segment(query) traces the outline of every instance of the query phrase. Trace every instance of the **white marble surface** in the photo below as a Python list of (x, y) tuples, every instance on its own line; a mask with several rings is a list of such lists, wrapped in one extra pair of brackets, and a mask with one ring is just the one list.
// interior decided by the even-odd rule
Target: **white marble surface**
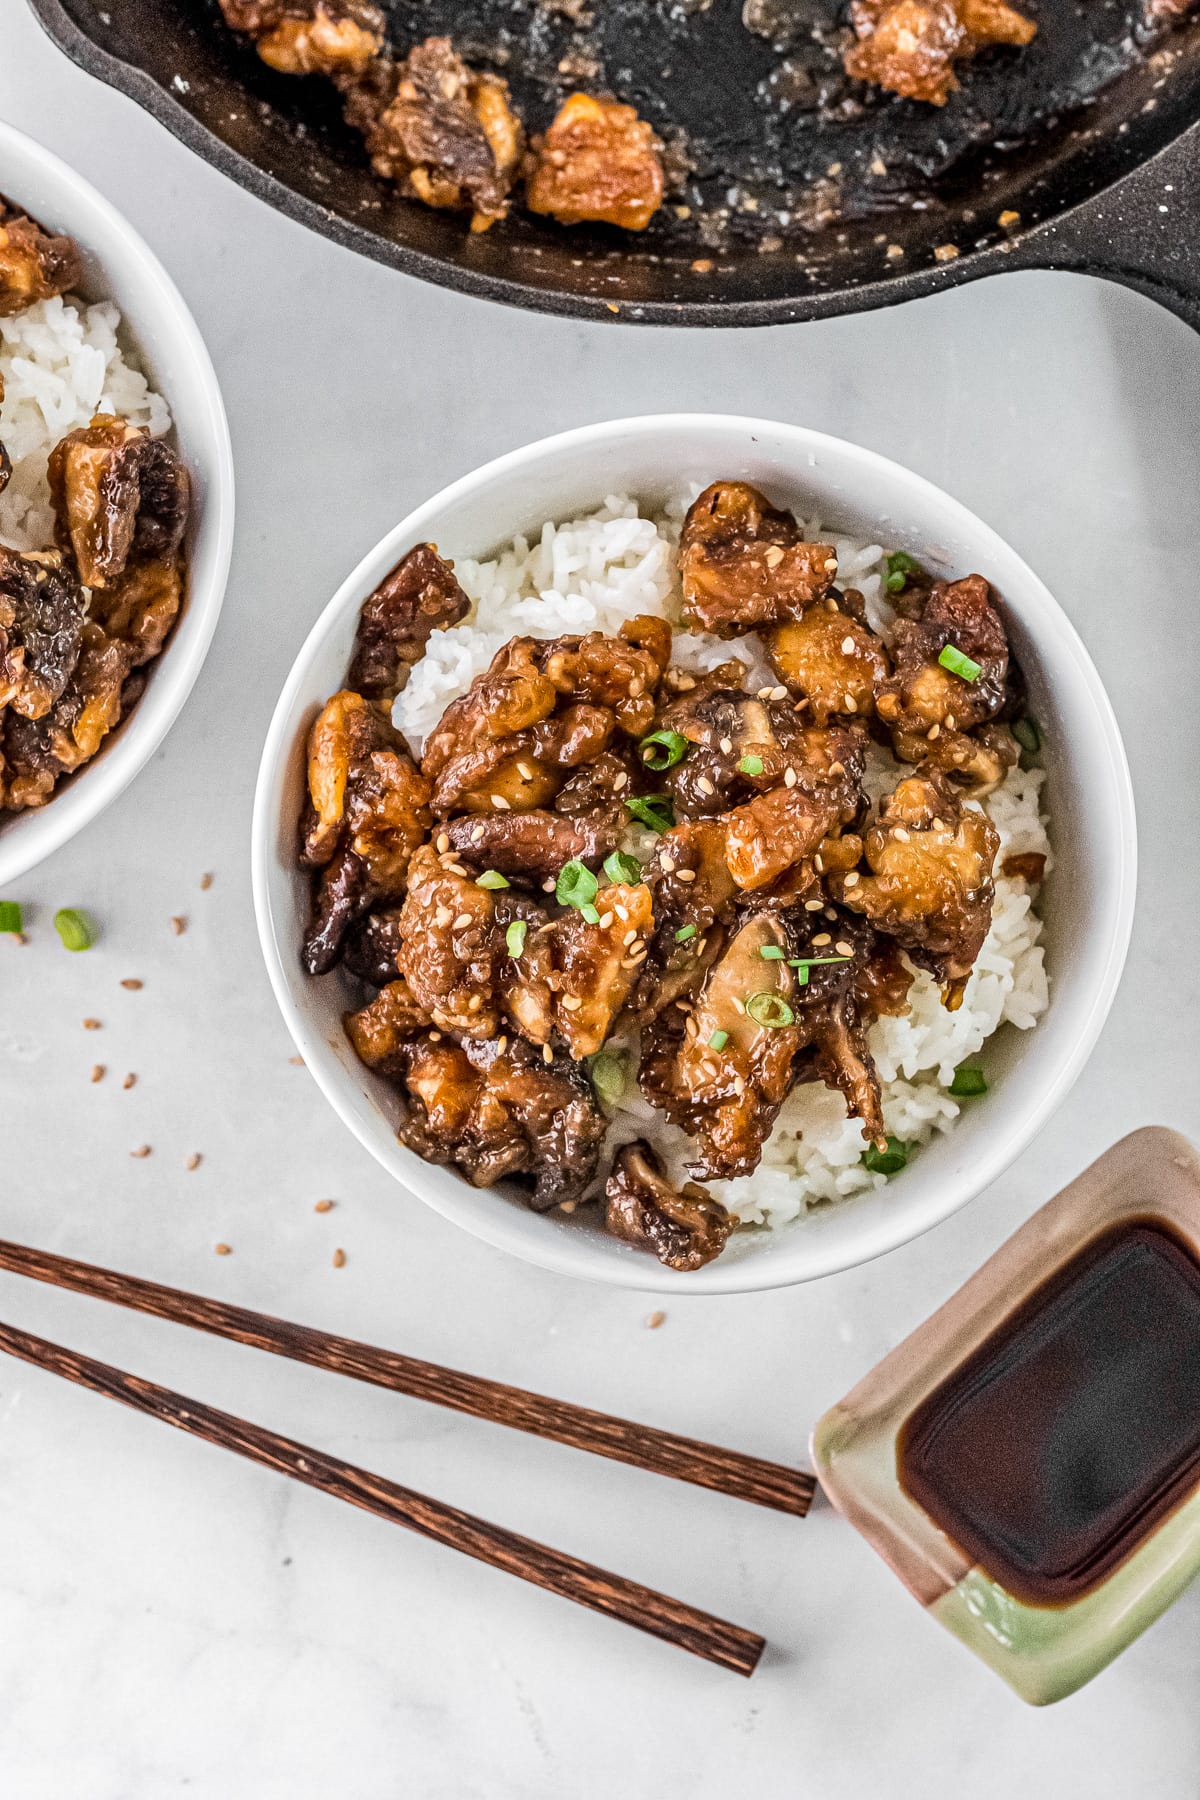
[[(787, 1459), (800, 1456), (811, 1419), (946, 1294), (1043, 1198), (1126, 1128), (1154, 1119), (1200, 1132), (1195, 1042), (1196, 551), (1200, 545), (1200, 344), (1151, 305), (1080, 278), (1016, 276), (887, 313), (755, 334), (648, 333), (524, 317), (419, 286), (301, 233), (191, 157), (146, 117), (60, 59), (15, 0), (0, 0), (0, 112), (84, 169), (150, 239), (192, 303), (224, 384), (238, 461), (240, 527), (227, 613), (191, 703), (154, 764), (103, 819), (22, 885), (33, 941), (0, 945), (0, 1232)], [(992, 520), (1049, 580), (1093, 650), (1125, 728), (1137, 786), (1145, 864), (1133, 954), (1108, 1030), (1071, 1100), (1004, 1180), (935, 1234), (874, 1265), (803, 1290), (721, 1301), (670, 1299), (662, 1329), (646, 1330), (646, 1298), (562, 1282), (474, 1244), (391, 1186), (330, 1115), (291, 1051), (259, 964), (245, 865), (253, 774), (276, 689), (306, 628), (353, 560), (421, 496), (496, 452), (562, 426), (625, 412), (710, 405), (799, 419), (905, 459)], [(682, 1800), (1047, 1795), (1194, 1800), (1200, 1781), (1200, 1591), (1190, 1595), (1089, 1690), (1045, 1714), (1027, 1710), (928, 1619), (828, 1507), (802, 1525), (1, 1277), (0, 1316), (266, 1423), (762, 1629), (772, 1648), (747, 1684), (19, 1365), (0, 1365), (0, 1780), (12, 1800), (325, 1800), (610, 1800)], [(85, 903), (105, 924), (103, 944), (81, 958), (60, 951), (49, 915)]]

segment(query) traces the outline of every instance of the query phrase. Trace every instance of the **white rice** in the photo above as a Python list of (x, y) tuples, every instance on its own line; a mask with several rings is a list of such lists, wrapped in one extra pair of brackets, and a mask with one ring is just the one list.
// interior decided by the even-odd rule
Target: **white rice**
[(121, 315), (113, 302), (86, 303), (67, 296), (40, 302), (13, 317), (0, 318), (0, 374), (5, 388), (0, 413), (0, 436), (13, 463), (13, 476), (0, 498), (0, 540), (17, 550), (41, 550), (54, 542), (54, 522), (46, 476), (46, 462), (52, 447), (68, 432), (87, 425), (97, 412), (115, 413), (158, 436), (169, 429), (171, 421), (166, 403), (151, 387), (120, 343)]
[[(466, 623), (432, 634), (427, 651), (395, 705), (393, 718), (418, 753), (442, 713), (513, 635), (549, 636), (598, 630), (611, 632), (637, 613), (661, 613), (678, 626), (681, 612), (675, 552), (686, 495), (659, 517), (643, 517), (632, 499), (611, 495), (600, 510), (582, 519), (544, 526), (535, 543), (521, 537), (486, 561), (461, 560), (455, 572), (474, 605)], [(958, 1065), (976, 1054), (1001, 1025), (1030, 1030), (1049, 1004), (1040, 921), (1028, 883), (998, 876), (992, 926), (957, 1012), (946, 1011), (932, 975), (915, 973), (906, 1016), (879, 1018), (868, 1035), (882, 1087), (887, 1132), (912, 1146), (950, 1129), (961, 1107), (947, 1091)], [(842, 1095), (821, 1082), (798, 1085), (785, 1104), (754, 1175), (708, 1186), (744, 1223), (776, 1226), (798, 1217), (814, 1206), (882, 1186), (887, 1178), (865, 1170), (860, 1121), (848, 1116)], [(1051, 853), (1041, 801), (1044, 770), (1017, 770), (982, 804), (1001, 836), (997, 867), (1012, 852)], [(836, 537), (840, 582), (863, 591), (872, 622), (886, 634), (893, 618), (883, 587), (884, 547)], [(650, 1135), (679, 1174), (693, 1147), (631, 1085), (614, 1120), (618, 1136)], [(676, 638), (675, 661), (701, 669), (736, 655), (748, 664), (751, 688), (775, 681), (754, 636), (726, 642), (698, 635)], [(867, 786), (874, 798), (890, 790), (903, 771), (885, 752), (872, 757)], [(804, 520), (806, 536), (817, 538), (821, 524)]]

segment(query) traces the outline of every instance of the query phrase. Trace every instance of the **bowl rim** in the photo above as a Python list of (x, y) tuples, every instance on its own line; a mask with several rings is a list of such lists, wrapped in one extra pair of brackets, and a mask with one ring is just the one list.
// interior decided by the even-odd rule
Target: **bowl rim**
[[(994, 528), (932, 481), (877, 451), (807, 426), (725, 412), (674, 412), (616, 417), (552, 434), (503, 453), (450, 483), (411, 511), (362, 556), (306, 633), (276, 703), (262, 751), (251, 823), (251, 877), (257, 929), (273, 992), (296, 1048), (339, 1119), (403, 1189), (482, 1241), (547, 1270), (637, 1291), (695, 1296), (765, 1291), (796, 1285), (867, 1263), (920, 1236), (974, 1200), (1008, 1168), (1044, 1126), (1080, 1075), (1111, 1009), (1129, 948), (1136, 890), (1137, 836), (1132, 782), (1119, 726), (1100, 676), (1077, 630), (1043, 581)], [(686, 1280), (648, 1256), (612, 1265), (594, 1256), (587, 1237), (549, 1230), (528, 1240), (513, 1228), (506, 1206), (468, 1216), (447, 1194), (422, 1182), (425, 1164), (396, 1140), (390, 1159), (343, 1104), (344, 1074), (335, 1069), (322, 1033), (295, 1001), (274, 923), (270, 895), (270, 863), (279, 832), (276, 797), (295, 744), (288, 717), (326, 638), (365, 597), (405, 544), (438, 534), (431, 527), (437, 516), (529, 462), (610, 440), (711, 428), (791, 440), (799, 474), (809, 453), (851, 454), (867, 479), (872, 470), (900, 475), (973, 538), (973, 551), (1015, 563), (1053, 628), (1059, 652), (1071, 659), (1096, 713), (1109, 763), (1116, 808), (1105, 827), (1118, 850), (1117, 891), (1106, 938), (1093, 951), (1100, 965), (1087, 1010), (1067, 1053), (1060, 1056), (1034, 1102), (976, 1150), (970, 1171), (930, 1185), (925, 1205), (910, 1197), (855, 1255), (833, 1245), (813, 1244), (808, 1268), (799, 1274), (768, 1255), (717, 1260)], [(460, 1176), (454, 1187), (474, 1193)]]
[[(78, 834), (126, 790), (159, 748), (179, 715), (206, 660), (224, 602), (233, 550), (235, 479), (232, 445), (221, 389), (207, 346), (183, 295), (154, 252), (124, 215), (72, 166), (31, 136), (0, 120), (0, 168), (9, 160), (26, 161), (97, 222), (95, 234), (75, 233), (82, 248), (104, 267), (117, 250), (127, 274), (119, 284), (152, 297), (161, 321), (158, 337), (189, 367), (198, 408), (208, 439), (208, 459), (203, 466), (204, 492), (189, 559), (187, 600), (178, 624), (154, 665), (152, 679), (114, 741), (41, 809), (1, 816), (8, 828), (0, 830), (0, 881), (12, 882), (28, 874)], [(124, 298), (120, 306), (122, 322), (137, 349), (142, 336)], [(193, 439), (180, 432), (182, 454), (191, 467), (197, 467)], [(192, 626), (186, 643), (174, 642), (186, 621)], [(166, 393), (174, 428), (177, 424), (175, 395)], [(26, 199), (16, 187), (10, 197), (19, 207)], [(199, 582), (195, 571), (202, 556), (205, 566)]]

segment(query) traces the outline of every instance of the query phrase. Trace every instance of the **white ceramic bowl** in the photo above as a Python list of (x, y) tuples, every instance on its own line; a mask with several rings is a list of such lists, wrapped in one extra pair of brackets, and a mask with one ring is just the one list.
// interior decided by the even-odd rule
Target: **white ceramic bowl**
[[(1131, 787), (1117, 725), (1095, 669), (1075, 632), (1043, 584), (991, 529), (927, 481), (868, 450), (803, 428), (736, 417), (681, 415), (637, 418), (587, 427), (519, 449), (455, 483), (396, 526), (356, 568), (326, 608), (300, 651), (277, 706), (262, 757), (253, 825), (253, 877), (259, 932), (272, 983), (297, 1047), (334, 1110), (401, 1186), (481, 1238), (547, 1268), (628, 1287), (690, 1294), (746, 1291), (792, 1284), (864, 1262), (931, 1228), (975, 1196), (1011, 1162), (1056, 1108), (1082, 1069), (1109, 1009), (1124, 961), (1134, 902), (1136, 842)], [(1032, 1033), (1005, 1029), (988, 1049), (991, 1091), (882, 1191), (818, 1210), (790, 1227), (734, 1239), (725, 1255), (694, 1275), (679, 1276), (585, 1222), (587, 1216), (536, 1215), (500, 1192), (476, 1190), (454, 1172), (425, 1164), (395, 1140), (396, 1096), (356, 1060), (341, 1027), (346, 992), (337, 973), (316, 981), (302, 974), (298, 953), (309, 901), (309, 877), (294, 864), (307, 728), (324, 700), (344, 683), (360, 602), (412, 543), (429, 538), (449, 557), (480, 556), (519, 532), (596, 505), (616, 490), (655, 504), (690, 482), (745, 477), (772, 497), (851, 533), (908, 549), (943, 576), (982, 571), (997, 587), (1038, 720), (1045, 721), (1052, 832), (1059, 866), (1043, 892), (1052, 1006)]]
[(219, 387), (204, 343), (181, 295), (149, 248), (109, 202), (56, 156), (9, 126), (0, 123), (0, 192), (49, 227), (72, 235), (83, 253), (85, 298), (114, 300), (121, 312), (127, 336), (152, 384), (166, 397), (174, 420), (176, 442), (193, 479), (194, 499), (189, 538), (188, 593), (182, 615), (161, 657), (152, 666), (146, 692), (99, 753), (42, 808), (0, 817), (0, 889), (6, 888), (70, 839), (121, 793), (154, 753), (179, 712), (201, 668), (219, 616), (232, 548), (234, 478), (229, 434)]

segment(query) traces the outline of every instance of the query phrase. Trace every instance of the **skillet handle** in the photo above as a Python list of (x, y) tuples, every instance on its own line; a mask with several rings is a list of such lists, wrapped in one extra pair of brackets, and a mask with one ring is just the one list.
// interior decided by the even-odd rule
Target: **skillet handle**
[(1032, 229), (1014, 244), (1006, 266), (1076, 271), (1114, 280), (1157, 301), (1200, 332), (1200, 125), (1197, 121), (1160, 152), (1100, 194), (1055, 219)]

